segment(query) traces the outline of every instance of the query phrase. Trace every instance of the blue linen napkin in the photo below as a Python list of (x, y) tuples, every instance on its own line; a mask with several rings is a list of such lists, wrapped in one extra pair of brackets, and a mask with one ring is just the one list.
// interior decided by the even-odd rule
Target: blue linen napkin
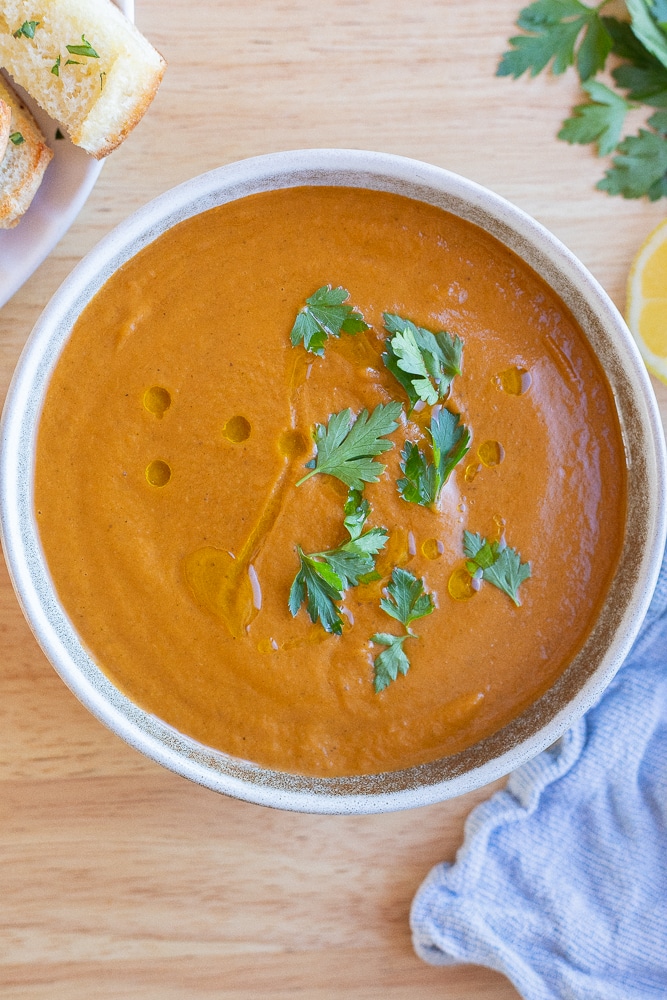
[(417, 954), (429, 963), (447, 965), (463, 962), (484, 965), (504, 973), (526, 1000), (646, 1000), (667, 997), (667, 560), (665, 556), (650, 610), (629, 656), (599, 702), (559, 742), (511, 775), (507, 787), (471, 812), (455, 863), (435, 866), (417, 892), (410, 912), (413, 941)]

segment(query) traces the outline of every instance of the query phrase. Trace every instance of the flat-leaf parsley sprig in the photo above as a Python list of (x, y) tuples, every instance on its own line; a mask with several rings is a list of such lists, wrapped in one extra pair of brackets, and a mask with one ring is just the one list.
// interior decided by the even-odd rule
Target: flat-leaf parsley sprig
[(386, 647), (374, 659), (374, 689), (378, 693), (384, 689), (401, 674), (405, 676), (410, 666), (410, 662), (402, 646), (408, 638), (418, 638), (411, 628), (413, 622), (433, 612), (435, 606), (431, 594), (425, 591), (423, 581), (404, 569), (395, 567), (386, 589), (387, 595), (381, 599), (380, 606), (385, 612), (404, 626), (406, 631), (402, 636), (389, 633), (375, 633), (371, 638), (372, 643)]
[(402, 403), (394, 401), (386, 404), (379, 404), (370, 415), (364, 408), (354, 420), (350, 408), (331, 415), (327, 425), (316, 424), (313, 435), (317, 450), (316, 457), (305, 465), (310, 471), (296, 483), (298, 487), (312, 476), (322, 473), (336, 477), (352, 489), (362, 490), (364, 482), (377, 482), (385, 469), (385, 465), (375, 461), (375, 457), (392, 448), (394, 444), (385, 437), (398, 428), (398, 418), (402, 411)]
[(613, 167), (607, 171), (605, 177), (596, 185), (599, 189), (628, 198), (638, 198), (646, 195), (652, 202), (667, 195), (667, 111), (659, 111), (649, 117), (647, 123), (652, 130), (640, 129), (637, 136), (628, 136), (618, 145)]
[(516, 606), (521, 606), (518, 591), (519, 587), (531, 574), (530, 563), (521, 563), (521, 558), (518, 552), (501, 541), (496, 540), (490, 541), (479, 534), (464, 531), (463, 547), (467, 560), (466, 567), (472, 576), (487, 581), (508, 595)]
[(577, 0), (537, 0), (520, 11), (516, 25), (528, 33), (509, 38), (511, 50), (503, 55), (496, 75), (518, 77), (527, 71), (534, 77), (551, 62), (553, 74), (561, 74), (574, 64), (583, 82), (602, 69), (613, 46), (613, 40), (600, 12), (610, 1), (604, 0), (593, 8)]
[(434, 333), (416, 325), (411, 321), (394, 314), (384, 313), (384, 324), (389, 335), (385, 343), (386, 349), (382, 356), (385, 365), (403, 387), (409, 398), (411, 411), (419, 400), (432, 405), (447, 398), (453, 378), (461, 373), (462, 353), (463, 344), (460, 338), (443, 331)]
[(288, 603), (291, 614), (295, 617), (304, 601), (312, 623), (320, 621), (325, 631), (340, 635), (342, 631), (342, 620), (337, 603), (342, 600), (344, 591), (365, 581), (366, 577), (373, 575), (375, 568), (375, 558), (385, 545), (389, 534), (384, 527), (374, 527), (364, 532), (363, 528), (369, 513), (369, 504), (358, 491), (350, 491), (344, 510), (345, 514), (344, 524), (351, 540), (331, 550), (307, 554), (297, 545), (297, 551), (300, 561), (300, 567), (291, 588)]
[[(355, 489), (351, 489), (348, 494), (343, 510), (345, 516), (343, 522), (344, 526), (348, 532), (352, 541), (356, 541), (361, 537), (365, 524), (370, 512), (370, 504), (368, 500), (363, 497), (361, 490)], [(381, 531), (387, 534), (386, 529), (378, 529), (372, 531)]]
[(571, 143), (590, 143), (597, 142), (599, 155), (604, 156), (613, 153), (621, 141), (624, 122), (627, 112), (635, 106), (616, 93), (603, 83), (591, 79), (581, 85), (591, 99), (590, 102), (578, 105), (573, 109), (573, 116), (564, 122), (558, 137)]
[(470, 430), (460, 422), (460, 415), (443, 408), (432, 417), (428, 432), (432, 442), (433, 463), (427, 457), (414, 442), (407, 441), (402, 449), (400, 467), (404, 475), (396, 482), (399, 493), (406, 501), (416, 503), (422, 506), (431, 506), (438, 501), (442, 489), (455, 467), (469, 451), (470, 443)]
[(347, 303), (350, 296), (349, 291), (341, 286), (334, 288), (330, 285), (323, 285), (306, 299), (306, 304), (298, 313), (291, 332), (291, 342), (294, 347), (302, 342), (306, 350), (319, 356), (323, 356), (325, 343), (329, 337), (339, 338), (341, 333), (355, 334), (369, 329), (360, 311)]
[[(574, 64), (590, 101), (576, 106), (558, 134), (565, 141), (582, 144), (595, 143), (600, 156), (617, 154), (596, 188), (628, 198), (648, 197), (652, 201), (667, 195), (667, 111), (667, 83), (667, 0), (625, 0), (630, 22), (601, 14), (609, 0), (605, 0), (592, 7), (577, 0), (537, 0), (520, 12), (517, 23), (527, 34), (509, 38), (511, 49), (502, 56), (496, 75), (518, 77), (527, 72), (533, 77), (550, 65), (553, 73), (560, 74)], [(626, 112), (642, 105), (658, 109), (646, 119), (646, 126), (633, 136), (622, 137)], [(623, 96), (593, 77), (604, 69), (610, 53), (619, 61), (610, 72), (616, 86), (627, 93)]]

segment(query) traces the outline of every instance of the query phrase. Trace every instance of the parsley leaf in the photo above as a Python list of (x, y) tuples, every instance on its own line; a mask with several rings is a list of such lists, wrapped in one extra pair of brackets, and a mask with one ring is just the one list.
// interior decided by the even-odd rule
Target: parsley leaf
[[(362, 498), (360, 490), (350, 490), (344, 509), (344, 525), (350, 536), (352, 542), (356, 542), (359, 550), (375, 555), (385, 545), (376, 545), (376, 539), (387, 538), (386, 528), (374, 528), (362, 535), (363, 526), (368, 516), (370, 508), (368, 501)], [(367, 583), (381, 578), (374, 565), (368, 571), (359, 573), (358, 583)]]
[(405, 569), (396, 566), (392, 573), (391, 579), (387, 586), (387, 597), (383, 597), (380, 602), (381, 608), (388, 614), (403, 624), (409, 632), (412, 622), (433, 612), (434, 608), (433, 600), (430, 594), (424, 591), (424, 582)]
[(634, 34), (629, 21), (613, 17), (605, 16), (603, 22), (613, 41), (612, 53), (623, 59), (640, 65), (653, 58)]
[(510, 597), (516, 606), (522, 606), (517, 592), (520, 585), (531, 576), (530, 563), (522, 563), (518, 552), (499, 541), (489, 541), (478, 534), (464, 531), (463, 547), (467, 560), (466, 566), (471, 575), (482, 578), (502, 591)]
[(42, 23), (38, 21), (24, 21), (20, 28), (13, 32), (13, 37), (18, 38), (22, 36), (32, 39), (35, 34), (35, 29)]
[(518, 589), (522, 582), (529, 578), (531, 574), (530, 564), (526, 563), (522, 564), (520, 560), (520, 556), (513, 548), (505, 547), (500, 551), (494, 564), (483, 572), (484, 579), (491, 583), (510, 597), (516, 606), (520, 606), (521, 602), (518, 596)]
[(447, 481), (453, 470), (469, 450), (470, 442), (470, 433), (468, 428), (460, 422), (460, 415), (443, 408), (432, 418), (430, 427), (428, 431), (431, 437), (438, 484), (436, 492), (437, 501), (441, 488)]
[(396, 680), (399, 673), (405, 675), (409, 669), (410, 663), (408, 658), (403, 649), (403, 644), (411, 635), (396, 636), (390, 633), (376, 633), (370, 638), (374, 644), (388, 646), (374, 659), (374, 689), (377, 694), (385, 689), (392, 681)]
[(635, 35), (629, 22), (609, 17), (603, 19), (613, 39), (613, 53), (625, 62), (612, 69), (612, 76), (619, 87), (628, 91), (627, 98), (631, 100), (638, 100), (656, 107), (667, 106), (667, 68), (653, 55), (648, 51)]
[(380, 605), (385, 612), (405, 626), (406, 634), (399, 636), (388, 633), (376, 633), (371, 638), (372, 643), (388, 647), (374, 659), (374, 688), (377, 694), (386, 688), (400, 673), (406, 675), (410, 665), (402, 644), (409, 638), (418, 638), (410, 629), (412, 622), (431, 613), (435, 608), (431, 594), (424, 591), (423, 581), (406, 570), (396, 567), (387, 586), (387, 596), (381, 600)]
[[(66, 45), (66, 48), (69, 53), (73, 55), (86, 56), (86, 57), (98, 59), (100, 56), (86, 39), (84, 35), (82, 35), (82, 45)], [(72, 63), (72, 60), (67, 61)]]
[(342, 620), (335, 602), (342, 600), (343, 582), (326, 562), (320, 562), (308, 556), (297, 545), (297, 550), (300, 560), (300, 568), (290, 590), (288, 604), (291, 614), (295, 617), (304, 601), (307, 601), (307, 611), (313, 624), (319, 620), (328, 633), (342, 634)]
[(60, 69), (61, 57), (62, 56), (58, 55), (56, 60), (50, 71), (54, 75), (59, 77), (60, 73)]
[(435, 501), (437, 489), (436, 484), (436, 470), (435, 465), (429, 462), (417, 445), (410, 441), (406, 441), (401, 453), (400, 469), (403, 473), (403, 477), (397, 480), (397, 490), (406, 502), (415, 503), (425, 507), (432, 505)]
[(320, 558), (326, 562), (342, 581), (343, 589), (358, 585), (364, 577), (375, 569), (375, 557), (385, 546), (388, 536), (387, 529), (376, 527), (370, 529), (356, 539), (348, 542), (333, 550), (316, 554), (313, 558)]
[(627, 99), (633, 101), (640, 101), (650, 106), (657, 107), (667, 107), (667, 71), (656, 59), (642, 64), (634, 65), (626, 63), (619, 66), (611, 72), (618, 86), (627, 91)]
[(354, 489), (349, 492), (348, 497), (344, 506), (344, 525), (352, 540), (356, 539), (360, 536), (369, 513), (370, 507), (368, 500), (364, 499), (360, 490)]
[(571, 143), (585, 144), (598, 141), (598, 154), (603, 156), (612, 153), (620, 141), (626, 114), (634, 106), (601, 83), (593, 79), (583, 84), (583, 89), (592, 97), (592, 102), (576, 106), (572, 117), (565, 121), (558, 137)]
[[(497, 69), (496, 75), (518, 77), (527, 71), (534, 77), (551, 62), (553, 74), (561, 74), (575, 62), (581, 81), (587, 80), (603, 67), (612, 48), (612, 39), (599, 12), (599, 7), (591, 8), (576, 0), (537, 0), (520, 12), (517, 25), (529, 34), (509, 38), (512, 49), (504, 54)], [(576, 43), (582, 34), (578, 49)]]
[(479, 534), (464, 531), (464, 539), (463, 546), (465, 554), (468, 558), (467, 568), (474, 576), (478, 569), (485, 570), (492, 566), (497, 557), (498, 547), (499, 542), (490, 542)]
[(342, 332), (353, 334), (369, 329), (361, 313), (350, 305), (345, 304), (350, 292), (341, 287), (334, 288), (330, 285), (323, 285), (306, 300), (306, 304), (298, 314), (291, 332), (291, 342), (294, 347), (302, 341), (306, 350), (316, 355), (323, 356), (325, 343), (329, 336), (338, 338)]
[(396, 378), (406, 391), (412, 409), (419, 399), (431, 405), (446, 398), (454, 376), (461, 374), (462, 340), (457, 336), (453, 337), (445, 331), (434, 333), (394, 314), (384, 313), (385, 327), (390, 335), (386, 342), (386, 350), (382, 357), (386, 367)]
[(346, 515), (344, 523), (351, 540), (334, 549), (307, 555), (298, 545), (297, 550), (300, 561), (300, 568), (291, 587), (288, 603), (291, 612), (294, 617), (303, 603), (307, 600), (307, 610), (313, 623), (319, 619), (326, 631), (341, 634), (342, 630), (342, 619), (335, 602), (341, 601), (344, 590), (363, 582), (375, 570), (375, 557), (385, 546), (388, 536), (387, 529), (377, 526), (363, 533), (363, 527), (369, 512), (369, 503), (361, 498), (360, 492), (352, 490), (349, 494), (344, 510)]
[(25, 141), (25, 139), (21, 132), (16, 131), (9, 135), (9, 140), (16, 146), (23, 144)]
[(399, 402), (378, 405), (371, 414), (364, 408), (354, 421), (350, 408), (330, 416), (328, 425), (315, 424), (314, 436), (317, 450), (316, 458), (306, 465), (312, 470), (298, 481), (297, 487), (317, 473), (329, 474), (339, 479), (352, 489), (363, 489), (363, 482), (377, 482), (386, 467), (373, 458), (393, 447), (393, 443), (384, 438), (398, 427), (397, 419), (403, 408)]
[(434, 462), (432, 464), (414, 442), (407, 441), (401, 453), (402, 459), (400, 467), (405, 476), (397, 481), (397, 487), (400, 494), (406, 501), (416, 503), (423, 506), (429, 506), (438, 501), (442, 489), (455, 467), (470, 449), (470, 433), (467, 427), (459, 422), (460, 416), (444, 408), (432, 418), (428, 432), (432, 440)]
[(611, 194), (619, 194), (626, 198), (636, 198), (646, 195), (652, 201), (667, 195), (667, 119), (664, 112), (657, 112), (647, 121), (656, 131), (640, 129), (637, 136), (628, 136), (618, 145), (618, 155), (614, 158), (612, 167), (607, 171), (604, 178), (596, 185), (598, 189), (606, 191)]

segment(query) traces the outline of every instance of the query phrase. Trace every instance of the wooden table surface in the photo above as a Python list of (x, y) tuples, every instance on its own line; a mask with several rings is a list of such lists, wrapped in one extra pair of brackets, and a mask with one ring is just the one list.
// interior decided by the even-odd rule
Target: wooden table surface
[[(285, 998), (508, 1000), (519, 995), (502, 975), (477, 967), (431, 968), (414, 957), (407, 923), (411, 897), (432, 865), (455, 856), (468, 812), (494, 789), (410, 812), (367, 817), (323, 817), (275, 812), (202, 789), (148, 761), (97, 722), (73, 697), (43, 657), (18, 607), (3, 565), (0, 587), (0, 996), (36, 1000), (172, 1000)], [(632, 257), (645, 236), (665, 215), (665, 205), (611, 198), (593, 189), (604, 167), (588, 148), (566, 146), (555, 139), (561, 120), (580, 96), (576, 76), (513, 81), (493, 76), (521, 0), (328, 0), (248, 0), (235, 4), (213, 0), (137, 0), (136, 23), (169, 61), (165, 81), (145, 120), (109, 161), (78, 220), (39, 270), (0, 312), (0, 391), (3, 397), (23, 344), (45, 303), (81, 256), (131, 211), (178, 182), (229, 161), (265, 152), (303, 147), (352, 147), (394, 152), (441, 165), (490, 187), (536, 217), (569, 245), (623, 309), (625, 279)], [(667, 410), (667, 389), (656, 386), (663, 411)]]

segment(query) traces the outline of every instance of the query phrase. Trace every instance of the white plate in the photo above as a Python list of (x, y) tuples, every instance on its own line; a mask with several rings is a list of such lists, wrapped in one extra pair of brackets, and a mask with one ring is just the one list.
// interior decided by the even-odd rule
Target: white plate
[[(99, 175), (104, 161), (96, 160), (74, 145), (66, 138), (55, 140), (57, 124), (50, 118), (22, 91), (15, 87), (36, 120), (54, 154), (53, 158), (46, 171), (41, 185), (28, 211), (17, 226), (10, 230), (0, 230), (0, 308), (24, 284), (67, 231), (83, 206)], [(129, 19), (134, 19), (134, 0), (116, 0), (117, 4)]]

